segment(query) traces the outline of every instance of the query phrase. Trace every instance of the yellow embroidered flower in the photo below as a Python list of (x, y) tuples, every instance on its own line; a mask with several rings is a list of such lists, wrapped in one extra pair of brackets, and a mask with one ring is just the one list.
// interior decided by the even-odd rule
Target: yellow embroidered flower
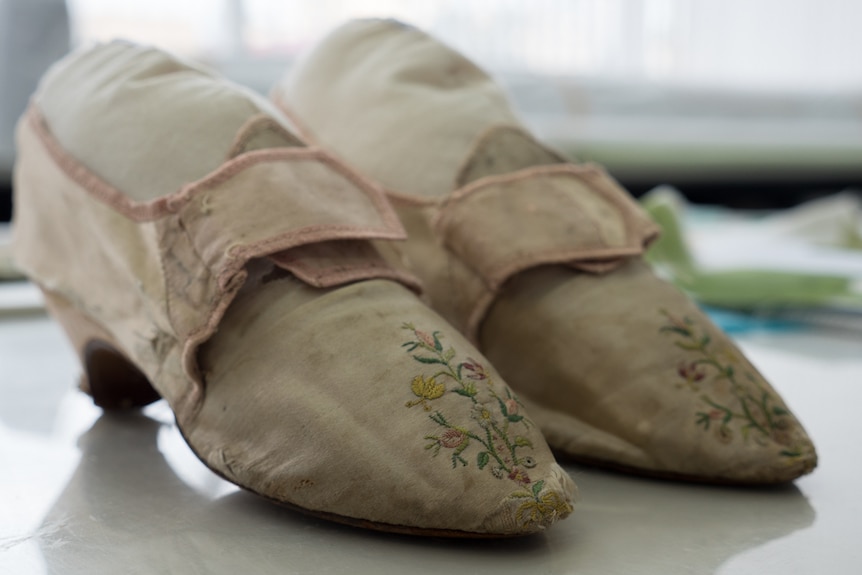
[(516, 513), (516, 519), (524, 525), (529, 525), (542, 522), (547, 519), (560, 519), (569, 515), (573, 509), (572, 505), (568, 502), (556, 491), (551, 491), (533, 499), (525, 502), (520, 505)]
[(421, 374), (414, 377), (411, 385), (411, 389), (413, 393), (418, 399), (405, 403), (408, 408), (416, 405), (421, 404), (426, 411), (430, 410), (430, 406), (426, 401), (440, 398), (446, 391), (445, 385), (441, 383), (437, 383), (434, 376), (425, 379)]

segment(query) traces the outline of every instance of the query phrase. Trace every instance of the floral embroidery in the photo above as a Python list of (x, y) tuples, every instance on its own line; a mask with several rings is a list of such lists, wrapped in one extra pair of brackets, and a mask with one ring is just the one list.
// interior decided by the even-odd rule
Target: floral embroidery
[(436, 382), (435, 377), (425, 378), (418, 374), (413, 380), (411, 387), (413, 394), (420, 398), (406, 403), (407, 407), (421, 404), (426, 411), (430, 410), (431, 408), (427, 401), (439, 398), (444, 394), (446, 390), (444, 385)]
[(699, 394), (706, 408), (695, 414), (695, 424), (707, 431), (712, 430), (716, 441), (726, 444), (734, 442), (737, 432), (745, 442), (751, 439), (761, 445), (766, 445), (769, 438), (785, 448), (779, 454), (789, 457), (802, 456), (802, 450), (787, 431), (792, 427), (791, 414), (753, 371), (745, 365), (739, 353), (734, 349), (715, 350), (710, 336), (688, 317), (678, 318), (666, 311), (660, 310), (668, 322), (658, 330), (662, 333), (675, 335), (677, 347), (690, 353), (695, 359), (680, 362), (676, 370), (680, 380), (677, 386)]
[(445, 450), (454, 468), (469, 466), (467, 451), (472, 446), (476, 447), (470, 456), (479, 470), (487, 470), (494, 478), (511, 480), (520, 488), (509, 497), (515, 500), (523, 500), (516, 512), (516, 519), (524, 525), (539, 523), (570, 513), (573, 507), (562, 495), (554, 491), (543, 492), (544, 481), (532, 481), (527, 471), (537, 466), (534, 457), (522, 454), (523, 450), (533, 449), (533, 444), (527, 437), (518, 434), (518, 429), (528, 429), (534, 424), (521, 413), (522, 406), (517, 397), (506, 388), (499, 392), (491, 375), (482, 363), (470, 357), (458, 363), (454, 347), (443, 348), (441, 332), (428, 333), (418, 329), (410, 322), (401, 326), (412, 334), (412, 338), (401, 346), (419, 363), (436, 367), (437, 371), (430, 375), (419, 374), (413, 378), (410, 388), (415, 398), (404, 404), (409, 408), (422, 404), (424, 411), (431, 411), (431, 403), (449, 393), (457, 394), (472, 403), (470, 414), (471, 423), (459, 424), (452, 422), (438, 409), (427, 416), (443, 430), (439, 434), (425, 435), (425, 449), (431, 451), (435, 457)]
[(516, 520), (524, 524), (538, 523), (544, 518), (553, 516), (557, 514), (571, 512), (572, 507), (558, 492), (552, 491), (541, 494), (544, 486), (544, 481), (536, 481), (529, 490), (518, 491), (512, 494), (511, 498), (528, 500), (521, 504), (516, 513)]

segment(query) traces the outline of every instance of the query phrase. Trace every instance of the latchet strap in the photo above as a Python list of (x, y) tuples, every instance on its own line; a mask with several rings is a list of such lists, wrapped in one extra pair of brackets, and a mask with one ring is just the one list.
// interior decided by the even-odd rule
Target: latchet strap
[(499, 176), (488, 176), (455, 191), (442, 205), (434, 225), (437, 233), (446, 247), (479, 276), (484, 287), (465, 295), (474, 301), (468, 305), (467, 335), (475, 339), (478, 327), (498, 291), (510, 277), (531, 268), (551, 264), (560, 264), (591, 273), (606, 273), (621, 265), (627, 258), (642, 254), (647, 246), (658, 236), (659, 230), (633, 199), (600, 167), (590, 164), (556, 164), (532, 167)]
[[(159, 221), (169, 291), (171, 319), (181, 338), (201, 327), (203, 310), (210, 309), (223, 293), (237, 290), (247, 278), (243, 267), (252, 258), (272, 256), (277, 264), (291, 271), (295, 262), (302, 262), (297, 273), (301, 279), (311, 265), (309, 252), (302, 257), (291, 251), (307, 246), (340, 240), (403, 239), (406, 233), (380, 190), (362, 180), (352, 172), (320, 150), (305, 148), (280, 148), (250, 152), (234, 159), (204, 179), (190, 185), (167, 203), (172, 216)], [(365, 269), (354, 255), (352, 276), (342, 276), (342, 282), (373, 277), (382, 270), (373, 257)], [(327, 267), (317, 262), (313, 286), (336, 286), (339, 281), (327, 279)]]
[[(248, 152), (228, 162), (207, 177), (190, 185), (169, 200), (167, 207), (173, 214), (157, 221), (168, 293), (168, 312), (172, 324), (184, 346), (183, 356), (186, 373), (197, 380), (195, 349), (212, 335), (235, 294), (247, 279), (246, 264), (252, 258), (271, 257), (276, 264), (315, 286), (328, 287), (362, 279), (380, 278), (393, 279), (418, 290), (418, 283), (407, 275), (394, 272), (363, 244), (372, 239), (402, 239), (407, 235), (381, 191), (320, 150), (305, 148), (280, 148)], [(337, 245), (343, 242), (345, 250), (338, 254)]]

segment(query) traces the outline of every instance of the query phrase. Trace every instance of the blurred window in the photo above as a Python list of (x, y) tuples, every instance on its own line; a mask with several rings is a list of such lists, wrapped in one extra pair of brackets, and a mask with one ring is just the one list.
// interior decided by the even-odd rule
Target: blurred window
[(862, 58), (858, 57), (858, 31), (862, 18), (862, 3), (855, 0), (582, 0), (152, 0), (134, 3), (111, 0), (68, 0), (73, 13), (73, 29), (78, 42), (118, 37), (154, 43), (187, 55), (217, 62), (251, 57), (288, 60), (343, 19), (367, 16), (389, 16), (406, 20), (437, 35), (493, 71), (637, 81), (683, 86), (818, 93), (862, 91)]

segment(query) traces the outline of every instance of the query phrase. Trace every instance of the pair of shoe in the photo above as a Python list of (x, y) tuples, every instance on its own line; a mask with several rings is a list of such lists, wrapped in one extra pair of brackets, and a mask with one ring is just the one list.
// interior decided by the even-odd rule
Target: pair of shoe
[(517, 121), (499, 87), (469, 61), (418, 30), (392, 21), (356, 21), (333, 32), (273, 91), (274, 103), (155, 49), (114, 42), (73, 54), (49, 70), (19, 126), (15, 190), (15, 247), (18, 263), (39, 286), (81, 358), (86, 376), (81, 386), (104, 408), (132, 408), (166, 398), (191, 449), (213, 472), (264, 497), (328, 519), (381, 530), (448, 536), (513, 536), (540, 531), (571, 513), (576, 488), (550, 450), (578, 460), (648, 475), (724, 483), (781, 483), (811, 471), (817, 462), (813, 445), (779, 396), (732, 344), (684, 295), (656, 277), (640, 257), (657, 229), (622, 189), (598, 166), (571, 164), (535, 140)]

